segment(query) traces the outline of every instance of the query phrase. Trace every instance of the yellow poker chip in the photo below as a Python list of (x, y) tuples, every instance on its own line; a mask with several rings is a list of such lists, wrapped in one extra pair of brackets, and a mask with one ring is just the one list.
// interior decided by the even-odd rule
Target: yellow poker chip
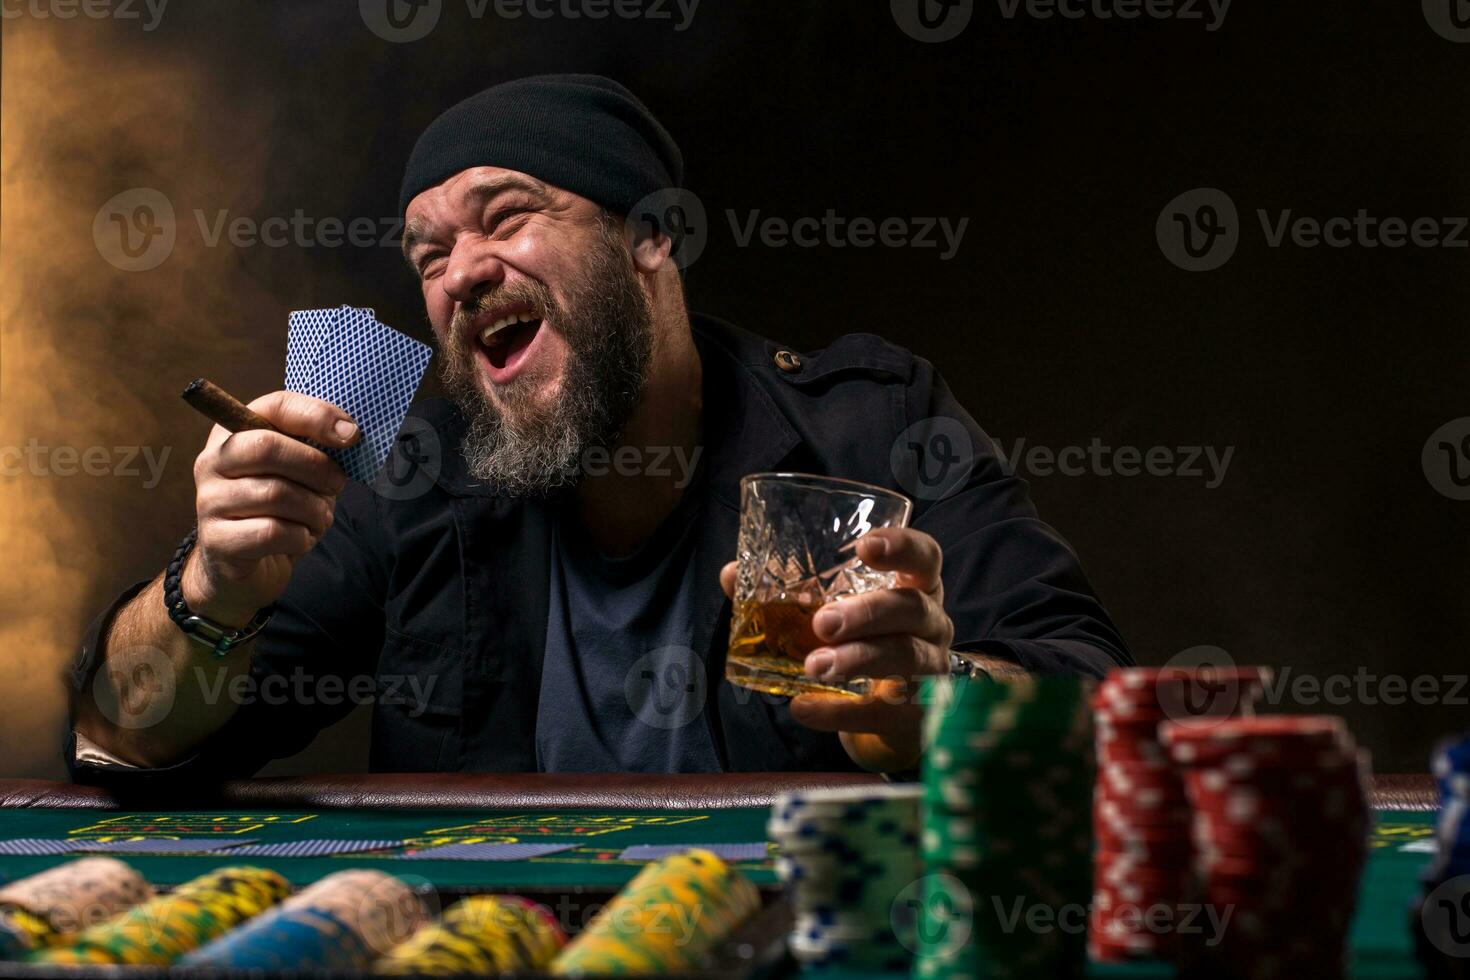
[(692, 850), (646, 865), (566, 948), (553, 963), (551, 972), (564, 975), (642, 973), (692, 969), (759, 906), (759, 894), (751, 883), (710, 851)]
[(448, 909), (440, 922), (427, 926), (374, 964), (374, 972), (391, 975), (464, 973), (529, 972), (545, 970), (561, 945), (561, 938), (550, 920), (524, 900), (497, 896), (477, 896), (465, 899)]
[(169, 893), (136, 905), (116, 918), (78, 933), (69, 946), (39, 952), (31, 960), (46, 963), (108, 962), (135, 965), (164, 965), (288, 897), (290, 884), (274, 870), (252, 867), (229, 867), (195, 878)]

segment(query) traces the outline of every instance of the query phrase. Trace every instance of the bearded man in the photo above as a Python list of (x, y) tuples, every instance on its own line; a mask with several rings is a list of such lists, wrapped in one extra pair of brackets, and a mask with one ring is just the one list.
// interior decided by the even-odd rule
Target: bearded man
[[(404, 254), (420, 285), (450, 400), (427, 400), (413, 410), (388, 471), (408, 476), (368, 487), (348, 479), (317, 446), (347, 447), (360, 433), (340, 408), (298, 393), (273, 392), (250, 404), (282, 432), (213, 430), (195, 463), (197, 530), (175, 554), (176, 606), (232, 640), (212, 645), (182, 631), (165, 605), (166, 575), (131, 588), (95, 623), (72, 672), (74, 721), (67, 759), (77, 779), (118, 782), (237, 777), (299, 750), (363, 699), (374, 701), (370, 763), (374, 771), (637, 771), (912, 770), (922, 754), (914, 680), (973, 663), (990, 670), (1103, 672), (1129, 656), (1064, 540), (1038, 518), (1020, 482), (928, 362), (871, 334), (850, 334), (805, 354), (688, 309), (669, 231), (638, 213), (640, 202), (682, 186), (682, 155), (669, 134), (626, 88), (594, 75), (516, 79), (451, 107), (419, 138), (403, 178)], [(911, 490), (892, 450), (906, 437), (938, 428), (965, 443), (959, 478), (941, 492), (916, 494), (912, 527), (873, 530), (858, 542), (859, 558), (896, 576), (897, 586), (828, 604), (812, 621), (819, 641), (803, 665), (810, 678), (892, 677), (906, 697), (767, 698), (724, 682), (741, 476), (775, 470), (823, 474)]]

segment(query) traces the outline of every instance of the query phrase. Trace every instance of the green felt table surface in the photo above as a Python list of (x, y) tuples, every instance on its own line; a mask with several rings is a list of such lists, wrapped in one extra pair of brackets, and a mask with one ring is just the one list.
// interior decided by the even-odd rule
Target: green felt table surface
[[(269, 843), (315, 838), (389, 839), (409, 841), (411, 847), (466, 841), (576, 843), (572, 851), (515, 862), (405, 860), (389, 855), (306, 858), (240, 858), (235, 861), (273, 867), (298, 886), (345, 868), (370, 867), (419, 878), (443, 890), (617, 889), (637, 873), (643, 862), (619, 860), (618, 854), (629, 845), (732, 843), (765, 840), (766, 808), (693, 811), (600, 812), (589, 810), (524, 811), (378, 810), (142, 812), (47, 809), (0, 809), (0, 838), (131, 839), (153, 837), (225, 837)], [(1433, 833), (1433, 813), (1381, 812), (1377, 817), (1352, 934), (1352, 976), (1363, 978), (1392, 978), (1421, 976), (1412, 954), (1407, 914)], [(156, 885), (176, 884), (232, 861), (226, 856), (127, 856), (123, 858)], [(9, 879), (31, 874), (70, 858), (60, 857), (0, 857), (0, 874)], [(1102, 978), (1169, 976), (1168, 968), (1145, 965), (1093, 965), (1091, 975)], [(773, 887), (777, 881), (771, 860), (736, 864), (758, 884)]]
[[(416, 876), (441, 889), (474, 891), (578, 887), (614, 891), (632, 878), (645, 862), (617, 858), (624, 848), (638, 844), (679, 845), (765, 841), (765, 808), (651, 812), (617, 811), (320, 810), (159, 812), (109, 812), (48, 809), (0, 810), (0, 839), (23, 838), (111, 840), (176, 837), (232, 838), (266, 844), (308, 839), (405, 840), (410, 846), (371, 856), (342, 855), (308, 858), (201, 856), (119, 855), (155, 885), (174, 885), (231, 862), (271, 866), (297, 887), (346, 868), (375, 868), (396, 874)], [(403, 860), (403, 852), (444, 844), (471, 842), (574, 843), (572, 850), (520, 861)], [(70, 858), (66, 857), (0, 856), (0, 875), (15, 878), (34, 873)], [(774, 863), (770, 860), (734, 864), (759, 885), (775, 885)]]

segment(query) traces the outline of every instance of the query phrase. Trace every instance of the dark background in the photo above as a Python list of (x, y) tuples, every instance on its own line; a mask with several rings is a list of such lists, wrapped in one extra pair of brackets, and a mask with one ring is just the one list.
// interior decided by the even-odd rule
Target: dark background
[[(1158, 663), (1201, 644), (1298, 674), (1438, 677), (1438, 703), (1389, 706), (1361, 687), (1345, 705), (1283, 700), (1281, 710), (1343, 712), (1381, 770), (1422, 769), (1432, 739), (1467, 720), (1464, 688), (1470, 504), (1437, 493), (1420, 462), (1426, 439), (1444, 423), (1470, 414), (1464, 379), (1470, 363), (1470, 248), (1268, 247), (1255, 212), (1445, 218), (1470, 214), (1465, 174), (1469, 46), (1438, 36), (1417, 3), (1304, 5), (1238, 0), (1215, 32), (1204, 21), (1005, 18), (997, 1), (977, 2), (969, 28), (948, 43), (919, 43), (899, 29), (886, 0), (703, 1), (687, 31), (668, 21), (470, 18), (463, 0), (445, 0), (441, 23), (424, 41), (391, 45), (370, 33), (352, 0), (173, 1), (155, 32), (111, 22), (76, 26), (96, 54), (98, 112), (119, 117), (106, 77), (110, 63), (185, 65), (197, 81), (163, 120), (135, 110), (127, 152), (89, 147), (105, 168), (86, 210), (131, 185), (168, 189), (187, 175), (200, 206), (264, 215), (391, 216), (403, 162), (419, 130), (447, 105), (495, 81), (544, 70), (605, 72), (637, 91), (684, 147), (687, 181), (709, 212), (708, 247), (687, 274), (691, 306), (805, 349), (849, 331), (878, 332), (935, 362), (982, 425), (1003, 444), (1235, 448), (1223, 484), (1207, 490), (1204, 477), (1035, 476), (1031, 487), (1041, 513), (1070, 539), (1141, 663)], [(179, 443), (162, 495), (93, 486), (85, 503), (113, 529), (93, 545), (101, 560), (71, 580), (93, 610), (125, 582), (154, 573), (189, 520), (189, 462), (203, 434), (171, 404), (177, 385), (203, 365), (241, 395), (278, 388), (287, 310), (352, 302), (427, 340), (417, 288), (393, 248), (252, 248), (207, 264), (247, 298), (238, 306), (199, 277), (171, 281), (198, 315), (161, 323), (150, 317), (146, 275), (126, 279), (127, 296), (100, 299), (120, 329), (87, 339), (95, 360), (137, 393), (140, 423)], [(845, 217), (970, 219), (958, 256), (941, 262), (937, 249), (738, 246), (725, 213), (820, 217), (830, 208)], [(1155, 238), (1155, 220), (1172, 197), (1202, 185), (1224, 190), (1240, 210), (1240, 248), (1221, 269), (1191, 274), (1169, 263)], [(348, 768), (361, 763), (360, 717), (286, 768)], [(84, 276), (119, 278), (93, 255)], [(172, 148), (164, 164), (147, 147)]]

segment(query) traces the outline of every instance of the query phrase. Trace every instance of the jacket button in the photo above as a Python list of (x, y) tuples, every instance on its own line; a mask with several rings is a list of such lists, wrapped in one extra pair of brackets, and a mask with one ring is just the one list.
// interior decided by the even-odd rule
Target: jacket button
[(802, 369), (803, 363), (799, 355), (789, 350), (780, 350), (775, 354), (774, 359), (776, 366), (785, 373), (795, 373)]

